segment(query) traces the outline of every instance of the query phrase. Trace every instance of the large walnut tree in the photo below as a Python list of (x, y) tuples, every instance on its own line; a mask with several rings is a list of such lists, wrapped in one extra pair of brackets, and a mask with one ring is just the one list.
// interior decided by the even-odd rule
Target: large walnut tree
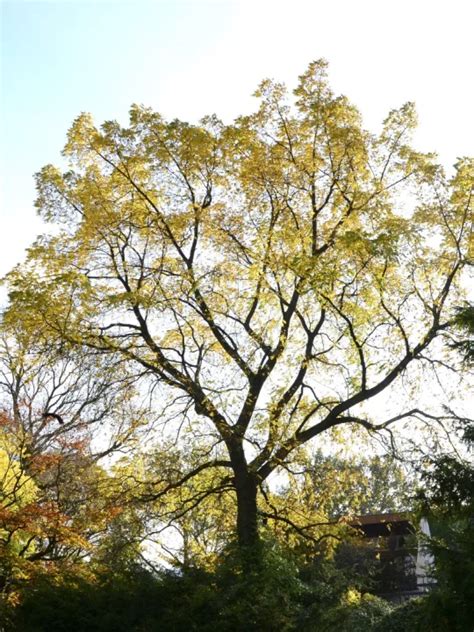
[(429, 413), (402, 400), (397, 414), (374, 420), (361, 407), (378, 394), (389, 392), (412, 366), (436, 360), (436, 339), (444, 331), (462, 294), (459, 279), (472, 251), (474, 162), (460, 159), (450, 179), (432, 156), (414, 151), (409, 141), (417, 120), (411, 103), (389, 113), (378, 136), (363, 129), (357, 109), (344, 97), (334, 95), (327, 82), (325, 62), (311, 63), (291, 96), (281, 84), (265, 80), (258, 89), (259, 110), (226, 126), (212, 115), (195, 126), (178, 120), (168, 122), (150, 109), (132, 106), (128, 128), (110, 121), (97, 128), (89, 115), (80, 115), (71, 127), (64, 153), (71, 167), (66, 173), (47, 165), (37, 176), (39, 214), (56, 227), (30, 249), (27, 263), (11, 273), (9, 317), (71, 349), (90, 348), (109, 355), (140, 376), (161, 423), (163, 440), (185, 441), (190, 468), (169, 467), (168, 479), (149, 481), (139, 492), (152, 501), (209, 470), (209, 488), (195, 498), (231, 489), (236, 493), (236, 533), (242, 546), (258, 540), (258, 491), (271, 473), (290, 462), (299, 447), (338, 425), (359, 425), (371, 431), (414, 417), (429, 419)]

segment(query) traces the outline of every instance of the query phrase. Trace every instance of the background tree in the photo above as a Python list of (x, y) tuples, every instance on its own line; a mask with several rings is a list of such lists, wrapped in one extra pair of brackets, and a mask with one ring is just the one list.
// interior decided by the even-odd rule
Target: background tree
[[(7, 601), (15, 600), (27, 584), (43, 574), (88, 573), (83, 561), (104, 558), (102, 549), (107, 548), (117, 524), (133, 518), (134, 514), (127, 506), (121, 492), (119, 469), (111, 476), (104, 468), (104, 458), (122, 448), (134, 437), (141, 420), (142, 411), (134, 404), (132, 380), (96, 354), (71, 354), (64, 350), (39, 348), (33, 338), (13, 328), (4, 328), (0, 348), (0, 592)], [(115, 551), (114, 565), (121, 558)], [(108, 427), (100, 432), (105, 421)]]
[(468, 303), (458, 309), (455, 319), (455, 324), (460, 332), (459, 339), (454, 341), (451, 346), (462, 353), (467, 364), (471, 364), (474, 363), (474, 305)]
[(425, 464), (423, 479), (423, 486), (419, 499), (419, 511), (430, 519), (431, 535), (425, 543), (433, 554), (434, 564), (432, 571), (436, 583), (428, 597), (425, 618), (435, 629), (443, 632), (468, 630), (474, 626), (474, 612), (472, 606), (474, 595), (472, 578), (474, 571), (474, 468), (472, 458), (474, 442), (474, 427), (472, 423), (461, 428), (464, 447), (458, 454), (449, 454), (432, 458), (429, 464)]
[[(194, 126), (178, 120), (167, 122), (153, 111), (133, 105), (128, 128), (110, 120), (97, 129), (88, 115), (78, 116), (69, 133), (65, 153), (72, 166), (65, 174), (49, 165), (38, 174), (38, 209), (43, 218), (55, 224), (56, 234), (39, 238), (29, 252), (27, 263), (9, 274), (11, 304), (5, 321), (20, 321), (23, 328), (78, 350), (93, 349), (135, 373), (149, 390), (151, 406), (161, 414), (161, 454), (171, 441), (180, 443), (192, 456), (188, 472), (170, 466), (166, 479), (150, 479), (142, 491), (144, 498), (157, 498), (206, 471), (214, 470), (212, 492), (202, 490), (202, 497), (232, 488), (236, 499), (236, 530), (241, 546), (258, 542), (258, 493), (271, 474), (289, 462), (300, 446), (338, 426), (361, 426), (371, 432), (389, 428), (398, 421), (434, 420), (440, 412), (392, 396), (399, 379), (415, 380), (418, 369), (437, 359), (436, 337), (447, 327), (452, 305), (460, 302), (458, 281), (472, 244), (472, 214), (473, 160), (460, 159), (450, 180), (432, 156), (418, 153), (409, 144), (416, 117), (411, 103), (389, 113), (379, 136), (364, 131), (357, 109), (344, 97), (334, 95), (327, 82), (325, 62), (318, 61), (300, 77), (293, 102), (282, 85), (264, 80), (256, 94), (260, 101), (258, 111), (226, 127), (213, 116)], [(374, 421), (363, 404), (385, 392), (399, 408)]]

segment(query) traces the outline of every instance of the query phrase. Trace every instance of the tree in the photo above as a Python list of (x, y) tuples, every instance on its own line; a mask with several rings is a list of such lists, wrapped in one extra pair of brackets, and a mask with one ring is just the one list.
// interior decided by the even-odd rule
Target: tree
[(426, 539), (426, 546), (431, 550), (434, 560), (434, 566), (432, 570), (436, 583), (427, 600), (424, 621), (432, 625), (434, 630), (447, 631), (461, 631), (471, 629), (474, 624), (474, 612), (472, 606), (474, 595), (472, 578), (474, 570), (474, 467), (472, 461), (472, 453), (474, 441), (474, 425), (471, 421), (463, 430), (464, 455), (458, 454), (446, 454), (432, 460), (423, 477), (423, 488), (419, 493), (419, 511), (428, 517), (432, 526), (432, 536)]
[[(0, 419), (2, 433), (0, 451), (0, 596), (10, 602), (18, 600), (19, 588), (34, 576), (46, 572), (55, 573), (59, 568), (68, 566), (71, 561), (79, 559), (89, 552), (88, 536), (102, 530), (104, 522), (98, 528), (97, 523), (103, 504), (92, 499), (92, 487), (97, 492), (98, 474), (91, 468), (85, 473), (87, 465), (85, 457), (75, 446), (63, 446), (63, 450), (40, 455), (29, 455), (19, 425), (2, 412)], [(72, 505), (79, 500), (77, 490), (82, 487), (81, 499), (89, 502), (80, 509)]]
[(455, 320), (457, 327), (461, 332), (461, 338), (454, 341), (451, 345), (452, 347), (457, 349), (462, 353), (467, 364), (472, 364), (474, 361), (474, 304), (467, 303), (462, 307), (458, 308)]
[(132, 106), (128, 128), (110, 120), (97, 129), (89, 115), (81, 114), (71, 127), (64, 152), (72, 167), (65, 174), (49, 164), (37, 176), (39, 215), (56, 226), (55, 234), (40, 237), (29, 251), (27, 263), (9, 274), (11, 304), (5, 318), (71, 349), (93, 349), (134, 372), (149, 390), (151, 406), (161, 415), (161, 453), (177, 443), (187, 458), (187, 472), (170, 459), (164, 477), (135, 482), (144, 499), (155, 500), (206, 470), (213, 471), (212, 484), (182, 502), (184, 508), (230, 488), (236, 494), (236, 534), (242, 547), (258, 543), (258, 494), (270, 475), (290, 462), (299, 447), (337, 427), (360, 426), (371, 433), (392, 427), (397, 421), (442, 418), (412, 404), (375, 421), (363, 406), (382, 392), (391, 393), (402, 377), (415, 378), (418, 368), (437, 360), (436, 338), (448, 325), (452, 307), (462, 296), (458, 283), (472, 242), (472, 195), (474, 164), (471, 159), (460, 159), (450, 180), (432, 156), (414, 151), (408, 141), (417, 120), (411, 103), (389, 113), (379, 136), (364, 131), (357, 109), (344, 97), (334, 95), (327, 82), (325, 61), (317, 61), (300, 77), (293, 102), (282, 84), (264, 80), (256, 94), (261, 103), (257, 111), (226, 126), (212, 115), (196, 126), (177, 120), (169, 122), (147, 108)]
[[(16, 601), (31, 580), (45, 574), (54, 576), (73, 570), (79, 574), (85, 572), (84, 559), (103, 564), (109, 559), (116, 566), (120, 560), (120, 553), (115, 545), (113, 561), (105, 554), (112, 541), (119, 539), (113, 532), (125, 522), (132, 522), (134, 512), (125, 504), (120, 488), (121, 472), (117, 469), (112, 477), (104, 468), (101, 459), (120, 448), (134, 436), (141, 410), (133, 404), (133, 381), (109, 363), (106, 357), (98, 357), (94, 354), (73, 354), (39, 348), (34, 338), (14, 327), (4, 328), (0, 348), (0, 597), (9, 602)], [(94, 448), (98, 433), (92, 429), (103, 424), (105, 419), (108, 427), (102, 434), (100, 449)], [(140, 530), (141, 522), (135, 518), (136, 530)], [(128, 542), (121, 541), (122, 550)]]

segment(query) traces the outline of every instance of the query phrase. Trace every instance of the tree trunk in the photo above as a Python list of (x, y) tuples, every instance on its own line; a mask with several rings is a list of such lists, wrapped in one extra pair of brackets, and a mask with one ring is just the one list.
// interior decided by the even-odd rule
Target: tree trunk
[(250, 475), (247, 471), (235, 474), (235, 483), (237, 498), (237, 531), (238, 543), (240, 547), (255, 547), (259, 542), (259, 537), (257, 521), (257, 485), (254, 476)]

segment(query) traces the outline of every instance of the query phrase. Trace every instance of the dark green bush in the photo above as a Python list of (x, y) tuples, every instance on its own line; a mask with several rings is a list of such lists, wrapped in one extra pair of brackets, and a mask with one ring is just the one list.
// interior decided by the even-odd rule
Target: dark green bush
[(359, 602), (341, 606), (335, 614), (339, 616), (335, 620), (336, 626), (331, 629), (336, 630), (339, 632), (367, 632), (373, 629), (376, 624), (385, 616), (392, 612), (392, 607), (384, 600), (372, 595), (368, 594), (363, 596)]
[(236, 551), (228, 551), (213, 574), (192, 568), (183, 573), (167, 572), (154, 576), (140, 568), (109, 578), (97, 577), (93, 583), (77, 578), (64, 579), (60, 585), (45, 579), (24, 595), (23, 601), (14, 614), (14, 620), (8, 632), (152, 632), (156, 631), (179, 632), (240, 632), (289, 632), (293, 630), (301, 607), (299, 596), (303, 589), (296, 566), (275, 547), (267, 545), (256, 551), (249, 551), (248, 556), (258, 556), (257, 564), (251, 563)]
[(426, 618), (426, 598), (415, 598), (407, 601), (397, 607), (380, 619), (378, 623), (372, 628), (373, 632), (435, 632), (434, 628), (427, 625)]
[(46, 578), (39, 582), (35, 588), (25, 593), (22, 603), (16, 610), (10, 628), (12, 632), (109, 632), (127, 632), (141, 629), (137, 627), (147, 618), (153, 620), (164, 600), (162, 585), (154, 580), (150, 574), (138, 569), (120, 577), (114, 577), (112, 581), (99, 577), (93, 583), (81, 578), (66, 578), (59, 584)]
[(331, 561), (321, 557), (301, 569), (275, 545), (267, 544), (243, 556), (235, 549), (228, 550), (213, 573), (194, 568), (181, 572), (169, 571), (154, 575), (137, 566), (114, 576), (98, 575), (91, 581), (75, 577), (62, 578), (61, 583), (46, 578), (25, 591), (22, 602), (12, 614), (12, 622), (5, 627), (8, 632), (321, 632), (471, 632), (471, 628), (465, 627), (470, 604), (465, 603), (459, 612), (454, 611), (454, 596), (444, 590), (436, 590), (426, 597), (409, 601), (396, 607), (373, 595), (357, 592), (357, 581)]

